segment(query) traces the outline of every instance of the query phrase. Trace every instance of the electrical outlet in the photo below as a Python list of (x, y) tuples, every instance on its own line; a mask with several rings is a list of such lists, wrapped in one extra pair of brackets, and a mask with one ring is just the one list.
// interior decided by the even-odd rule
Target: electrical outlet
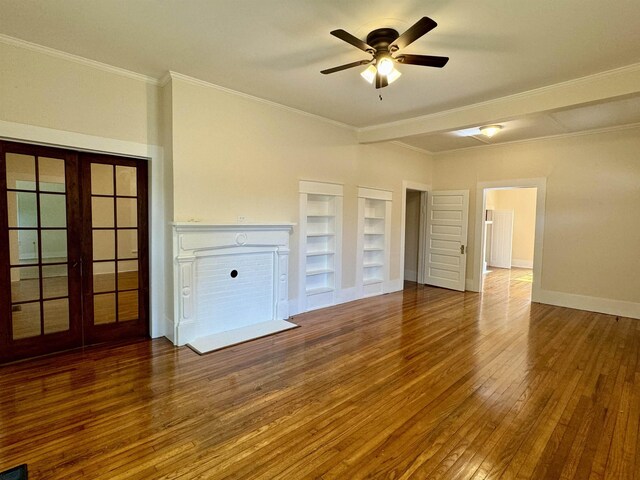
[(240, 224), (246, 223), (246, 217), (244, 216), (238, 216), (237, 218), (237, 222)]

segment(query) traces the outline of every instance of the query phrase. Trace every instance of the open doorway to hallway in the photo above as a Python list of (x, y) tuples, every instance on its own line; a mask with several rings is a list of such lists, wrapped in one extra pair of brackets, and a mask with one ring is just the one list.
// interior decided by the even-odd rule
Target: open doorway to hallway
[(484, 279), (482, 292), (506, 289), (524, 297), (531, 298), (531, 287), (533, 283), (533, 270), (535, 250), (537, 188), (500, 187), (502, 188), (486, 188), (484, 198), (484, 217), (483, 224), (484, 248), (482, 252), (482, 275)]
[(414, 190), (406, 190), (405, 228), (404, 270), (404, 281), (414, 282), (418, 282), (419, 262), (420, 224), (421, 192)]

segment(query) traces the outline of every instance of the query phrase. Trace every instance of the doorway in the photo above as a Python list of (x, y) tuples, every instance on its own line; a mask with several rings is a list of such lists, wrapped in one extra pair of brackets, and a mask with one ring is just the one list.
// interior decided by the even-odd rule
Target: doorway
[(516, 291), (535, 301), (534, 297), (539, 290), (541, 269), (542, 228), (544, 216), (544, 201), (545, 181), (538, 179), (518, 181), (513, 184), (505, 183), (485, 188), (479, 188), (480, 224), (480, 248), (477, 254), (476, 268), (480, 278), (479, 290), (516, 287)]
[(404, 281), (414, 282), (418, 282), (419, 265), (421, 214), (421, 196), (423, 192), (412, 190), (406, 190), (405, 228), (404, 270)]
[(400, 268), (400, 283), (397, 289), (402, 289), (405, 281), (416, 282), (424, 285), (425, 264), (426, 216), (428, 193), (431, 187), (425, 184), (404, 180), (402, 190), (402, 200)]
[(147, 174), (146, 163), (118, 157), (0, 141), (0, 236), (5, 247), (0, 252), (0, 363), (100, 342), (148, 335), (148, 259)]

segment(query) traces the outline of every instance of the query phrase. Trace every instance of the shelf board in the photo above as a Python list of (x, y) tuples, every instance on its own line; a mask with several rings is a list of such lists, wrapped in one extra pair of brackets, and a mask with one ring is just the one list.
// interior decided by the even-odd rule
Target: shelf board
[(376, 235), (380, 236), (384, 235), (384, 233), (372, 232), (364, 232), (365, 235)]
[(384, 251), (384, 248), (380, 247), (366, 247), (363, 249), (366, 253), (366, 251)]
[(307, 251), (306, 256), (313, 256), (328, 255), (332, 255), (336, 253), (333, 251), (324, 251), (322, 252), (308, 252)]
[(307, 289), (306, 292), (307, 295), (314, 295), (318, 294), (331, 292), (335, 289), (331, 287), (317, 287), (319, 288), (315, 288)]
[(369, 216), (365, 215), (365, 219), (382, 220), (384, 220), (384, 216)]
[(309, 233), (305, 235), (308, 237), (326, 237), (335, 236), (335, 233)]
[(363, 268), (371, 268), (378, 267), (382, 267), (385, 265), (382, 263), (371, 263), (367, 264), (363, 264)]
[(318, 269), (316, 270), (306, 271), (306, 275), (309, 276), (324, 274), (330, 273), (334, 273), (334, 270), (332, 269)]
[(335, 217), (335, 214), (308, 214), (305, 216), (309, 217), (320, 218), (331, 218)]
[(363, 285), (369, 285), (381, 283), (383, 282), (383, 280), (379, 278), (374, 278), (372, 279), (368, 279), (363, 281)]

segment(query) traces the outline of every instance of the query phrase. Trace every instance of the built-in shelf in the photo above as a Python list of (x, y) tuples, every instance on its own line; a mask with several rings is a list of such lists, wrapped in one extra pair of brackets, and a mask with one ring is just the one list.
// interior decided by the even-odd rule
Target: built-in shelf
[(301, 307), (304, 311), (335, 304), (335, 291), (339, 288), (340, 279), (342, 210), (342, 185), (305, 181), (300, 181), (300, 213), (301, 223), (300, 241), (301, 259), (300, 263), (301, 275), (301, 288), (300, 293)]
[(334, 270), (332, 269), (318, 269), (320, 270), (315, 270), (307, 271), (306, 274), (308, 276), (318, 275), (330, 273), (334, 273)]
[(326, 293), (333, 292), (334, 289), (331, 287), (314, 287), (316, 288), (312, 288), (306, 289), (306, 295), (316, 295)]
[(358, 247), (356, 285), (360, 291), (360, 296), (365, 297), (385, 293), (386, 285), (389, 279), (390, 235), (391, 202), (392, 192), (362, 187), (358, 191)]
[(307, 252), (306, 255), (307, 257), (314, 256), (330, 255), (334, 255), (336, 253), (333, 251), (321, 251), (319, 252)]

